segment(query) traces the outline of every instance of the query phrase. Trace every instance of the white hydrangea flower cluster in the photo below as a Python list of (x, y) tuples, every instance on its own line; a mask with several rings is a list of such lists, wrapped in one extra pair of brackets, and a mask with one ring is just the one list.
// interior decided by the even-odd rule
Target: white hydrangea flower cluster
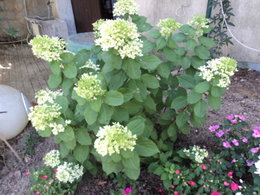
[(99, 29), (100, 25), (104, 23), (106, 21), (104, 19), (100, 19), (98, 20), (92, 24), (94, 33), (96, 39), (100, 37)]
[(200, 14), (196, 16), (191, 19), (188, 23), (188, 24), (192, 26), (196, 29), (197, 29), (197, 36), (202, 36), (203, 34), (203, 29), (205, 29), (209, 28), (209, 24), (211, 21), (211, 20), (207, 18), (206, 19), (204, 15)]
[(165, 18), (167, 19), (160, 20), (158, 24), (156, 25), (161, 28), (160, 32), (162, 36), (166, 38), (170, 37), (171, 33), (179, 29), (181, 25), (180, 23), (176, 22), (177, 21), (171, 18)]
[(54, 123), (55, 120), (61, 116), (61, 106), (57, 105), (59, 104), (53, 103), (55, 104), (44, 104), (35, 106), (31, 108), (31, 111), (28, 116), (29, 120), (31, 120), (32, 124), (38, 132), (39, 131), (43, 131), (48, 128), (49, 128), (51, 123)]
[(62, 96), (63, 94), (61, 90), (53, 91), (52, 91), (48, 89), (44, 90), (41, 90), (37, 92), (35, 96), (37, 100), (37, 103), (41, 105), (42, 104), (44, 104), (48, 102), (49, 103), (54, 103), (54, 101), (58, 96)]
[(83, 166), (78, 165), (78, 164), (76, 165), (72, 163), (64, 162), (64, 163), (60, 165), (57, 167), (56, 178), (60, 181), (66, 183), (72, 183), (80, 178), (83, 174)]
[(66, 48), (66, 43), (64, 40), (57, 37), (53, 37), (51, 38), (46, 35), (42, 35), (44, 36), (37, 36), (31, 40), (29, 44), (32, 46), (32, 50), (34, 55), (35, 55), (39, 58), (43, 59), (49, 62), (53, 61), (60, 60), (60, 56), (64, 51), (65, 46)]
[(43, 159), (44, 160), (44, 164), (47, 166), (54, 168), (60, 164), (60, 154), (58, 150), (52, 150), (48, 153), (47, 153)]
[(201, 71), (199, 75), (204, 79), (208, 81), (212, 81), (215, 77), (219, 78), (219, 83), (216, 85), (222, 88), (229, 87), (227, 86), (231, 83), (230, 78), (232, 76), (233, 76), (235, 71), (237, 71), (237, 63), (234, 59), (226, 57), (220, 57), (222, 58), (214, 59), (212, 60), (207, 62), (207, 65), (206, 65), (199, 67), (200, 72)]
[(92, 60), (88, 60), (85, 64), (86, 65), (81, 66), (80, 69), (87, 68), (87, 69), (91, 69), (97, 72), (97, 71), (101, 70), (100, 69), (99, 65), (95, 64)]
[(256, 171), (254, 173), (260, 176), (260, 157), (259, 155), (258, 158), (259, 160), (256, 162), (255, 163)]
[(135, 2), (132, 0), (117, 0), (117, 1), (114, 5), (113, 15), (116, 16), (123, 16), (127, 14), (132, 15), (137, 14), (137, 13), (139, 10), (139, 5)]
[(102, 89), (100, 85), (101, 85), (101, 81), (99, 79), (98, 81), (97, 75), (94, 75), (86, 73), (84, 74), (83, 74), (78, 82), (74, 88), (74, 89), (78, 96), (79, 96), (89, 101), (92, 101), (97, 99), (97, 97), (102, 96), (105, 94), (105, 90)]
[(183, 151), (185, 154), (187, 156), (199, 163), (202, 163), (204, 159), (208, 156), (208, 151), (205, 149), (199, 148), (201, 147), (194, 145), (196, 146), (193, 146), (188, 149), (184, 149)]
[(94, 146), (98, 153), (103, 156), (110, 155), (114, 153), (120, 153), (120, 150), (128, 150), (133, 151), (136, 144), (137, 136), (132, 134), (132, 132), (125, 127), (121, 125), (118, 123), (113, 123), (112, 127), (108, 125), (101, 128), (100, 128), (97, 134), (97, 138), (98, 137), (95, 141)]
[(98, 28), (98, 37), (95, 41), (96, 45), (99, 45), (102, 49), (103, 51), (107, 51), (110, 49), (116, 49), (123, 60), (126, 56), (127, 57), (134, 59), (138, 56), (143, 56), (142, 52), (143, 42), (138, 38), (141, 36), (138, 32), (137, 27), (134, 23), (121, 19), (118, 19), (114, 20), (108, 20), (102, 23)]

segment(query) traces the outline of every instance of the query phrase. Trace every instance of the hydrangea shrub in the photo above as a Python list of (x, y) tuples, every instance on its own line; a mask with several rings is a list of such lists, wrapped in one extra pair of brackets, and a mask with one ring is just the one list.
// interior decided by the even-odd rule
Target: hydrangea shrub
[[(173, 151), (173, 145), (179, 133), (189, 134), (191, 126), (198, 127), (202, 124), (206, 117), (208, 106), (218, 110), (221, 103), (221, 97), (229, 83), (229, 79), (236, 66), (236, 62), (231, 58), (211, 59), (209, 49), (215, 45), (211, 39), (202, 35), (210, 31), (207, 19), (200, 16), (195, 18), (188, 24), (179, 24), (173, 19), (161, 20), (158, 25), (159, 29), (151, 26), (145, 17), (137, 15), (138, 6), (131, 0), (120, 0), (115, 4), (114, 15), (123, 17), (115, 20), (100, 20), (94, 24), (95, 34), (95, 46), (89, 50), (82, 50), (75, 54), (65, 51), (55, 45), (64, 45), (62, 40), (44, 37), (44, 40), (37, 37), (30, 42), (35, 55), (48, 61), (51, 72), (48, 82), (50, 88), (62, 90), (59, 92), (51, 95), (48, 90), (37, 95), (39, 104), (33, 108), (30, 117), (34, 126), (41, 136), (47, 137), (53, 136), (55, 142), (59, 144), (62, 158), (72, 158), (84, 165), (85, 170), (95, 173), (102, 166), (103, 171), (107, 174), (124, 172), (131, 179), (135, 180), (140, 176), (140, 163), (160, 158), (160, 151)], [(52, 41), (56, 43), (53, 47), (47, 47)], [(46, 94), (47, 97), (43, 98), (40, 94)], [(47, 52), (39, 52), (41, 49)], [(214, 67), (209, 65), (214, 63)]]

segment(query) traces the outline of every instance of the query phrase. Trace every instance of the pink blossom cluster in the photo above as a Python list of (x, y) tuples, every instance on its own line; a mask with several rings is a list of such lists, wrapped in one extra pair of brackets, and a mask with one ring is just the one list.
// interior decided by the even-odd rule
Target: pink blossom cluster
[(260, 126), (255, 126), (257, 127), (254, 127), (252, 136), (255, 138), (259, 138), (260, 136)]
[(239, 122), (244, 121), (246, 120), (245, 116), (241, 115), (240, 115), (231, 114), (227, 116), (226, 119), (230, 120), (230, 123), (235, 124)]

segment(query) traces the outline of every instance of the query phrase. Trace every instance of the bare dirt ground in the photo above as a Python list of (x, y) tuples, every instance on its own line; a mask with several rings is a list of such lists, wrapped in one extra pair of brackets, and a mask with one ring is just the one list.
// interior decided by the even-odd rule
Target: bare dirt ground
[[(222, 108), (217, 111), (209, 110), (206, 122), (202, 128), (192, 130), (190, 135), (186, 136), (181, 136), (178, 142), (184, 145), (198, 144), (199, 145), (211, 146), (211, 135), (207, 129), (210, 124), (219, 124), (224, 120), (225, 116), (232, 113), (245, 115), (248, 121), (253, 125), (260, 125), (260, 72), (258, 72), (246, 69), (240, 69), (233, 78), (232, 84), (229, 89), (223, 97)], [(10, 151), (4, 144), (0, 142), (0, 195), (26, 195), (30, 193), (28, 191), (29, 185), (28, 177), (22, 174), (30, 168), (42, 165), (42, 157), (50, 150), (56, 147), (50, 139), (38, 139), (34, 131), (29, 124), (25, 131), (17, 137), (11, 140), (10, 143), (18, 152), (23, 159), (25, 163), (24, 165), (20, 164)], [(112, 182), (99, 177), (94, 178), (87, 174), (80, 184), (76, 194), (81, 195), (107, 195), (112, 186)], [(161, 185), (156, 177), (142, 171), (142, 175), (139, 181), (138, 188), (139, 194), (162, 194), (157, 191)], [(31, 138), (30, 144), (35, 140), (36, 144), (31, 146), (26, 141), (29, 135)], [(31, 154), (25, 154), (31, 149), (35, 149), (35, 153)]]

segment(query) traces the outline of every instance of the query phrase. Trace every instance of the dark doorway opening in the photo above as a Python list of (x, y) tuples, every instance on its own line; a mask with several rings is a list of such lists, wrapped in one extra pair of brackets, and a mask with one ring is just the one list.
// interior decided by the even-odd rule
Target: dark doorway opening
[(93, 23), (99, 19), (103, 18), (104, 19), (112, 19), (113, 17), (112, 13), (114, 0), (72, 0), (72, 7), (73, 9), (75, 22), (77, 30), (78, 33), (83, 32), (89, 32), (93, 31), (92, 23)]

